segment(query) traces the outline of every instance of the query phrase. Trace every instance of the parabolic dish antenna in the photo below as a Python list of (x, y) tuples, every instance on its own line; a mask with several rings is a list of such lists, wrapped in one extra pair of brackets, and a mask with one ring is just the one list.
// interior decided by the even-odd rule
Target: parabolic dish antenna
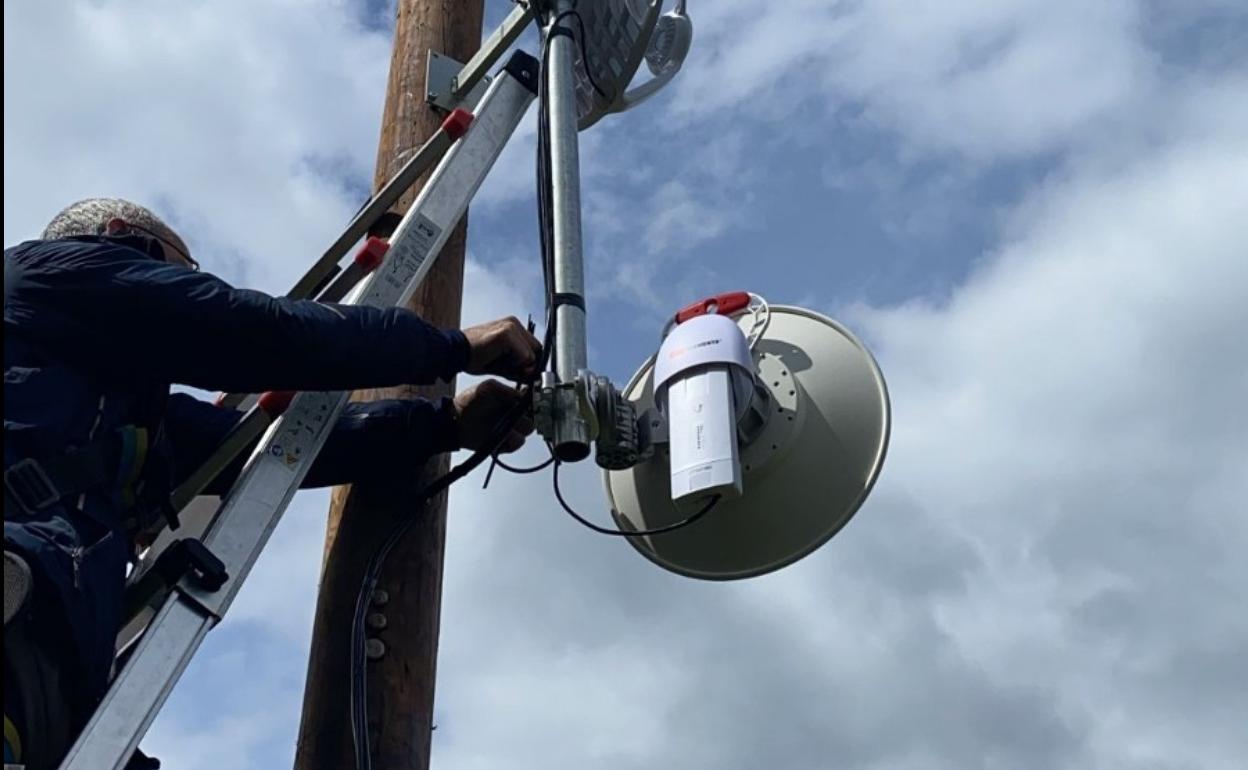
[[(580, 0), (561, 16), (559, 3), (551, 3), (556, 10), (551, 18), (564, 18), (576, 42), (573, 72), (579, 129), (587, 129), (607, 114), (626, 110), (640, 103), (666, 85), (680, 69), (692, 41), (692, 25), (680, 2), (678, 10), (661, 17), (662, 0)], [(638, 88), (627, 89), (644, 60), (654, 76)]]
[[(659, 535), (625, 538), (645, 556), (666, 569), (690, 577), (717, 580), (741, 579), (771, 572), (803, 558), (834, 536), (861, 506), (879, 475), (889, 439), (890, 408), (885, 381), (871, 353), (848, 329), (823, 315), (797, 307), (771, 306), (771, 324), (753, 349), (757, 373), (770, 393), (766, 419), (740, 447), (744, 491), (740, 497), (723, 497), (708, 514), (686, 527)], [(690, 512), (673, 504), (666, 445), (660, 445), (651, 459), (630, 469), (604, 472), (607, 491), (617, 526), (623, 531), (657, 528), (684, 520)], [(639, 415), (653, 406), (653, 357), (633, 377), (623, 395), (636, 404)], [(752, 322), (748, 314), (738, 321), (744, 326)]]

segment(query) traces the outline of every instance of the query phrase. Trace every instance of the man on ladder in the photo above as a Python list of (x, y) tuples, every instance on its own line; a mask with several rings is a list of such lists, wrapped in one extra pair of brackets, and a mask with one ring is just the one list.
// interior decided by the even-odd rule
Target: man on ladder
[[(142, 544), (135, 538), (177, 514), (168, 503), (171, 490), (205, 459), (242, 415), (168, 390), (171, 384), (249, 393), (271, 390), (330, 391), (427, 383), (463, 372), (529, 381), (541, 361), (539, 342), (512, 317), (464, 330), (437, 330), (409, 311), (278, 298), (234, 287), (199, 270), (183, 240), (148, 209), (116, 199), (92, 199), (73, 204), (55, 217), (40, 239), (5, 250), (4, 305), (5, 349), (5, 762), (24, 764), (30, 770), (55, 767), (107, 687), (120, 623), (127, 567)], [(304, 483), (305, 488), (400, 478), (434, 453), (493, 444), (498, 416), (517, 405), (517, 390), (490, 379), (443, 402), (382, 401), (348, 407)], [(527, 418), (517, 422), (501, 449), (517, 450), (533, 427)], [(241, 460), (217, 478), (208, 493), (224, 493), (241, 467)]]

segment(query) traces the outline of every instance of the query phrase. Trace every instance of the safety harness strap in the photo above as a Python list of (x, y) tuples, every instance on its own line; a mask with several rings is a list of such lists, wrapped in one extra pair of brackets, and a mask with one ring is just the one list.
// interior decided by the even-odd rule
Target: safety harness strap
[(40, 458), (25, 458), (4, 471), (5, 511), (22, 511), (32, 516), (67, 498), (97, 489), (104, 489), (114, 496), (123, 510), (131, 510), (137, 502), (135, 491), (147, 459), (149, 448), (148, 430), (128, 424), (114, 433), (59, 455)]
[(59, 502), (66, 497), (78, 494), (100, 486), (111, 480), (112, 473), (111, 450), (105, 441), (97, 441), (84, 447), (70, 450), (61, 455), (41, 459), (27, 458), (15, 463), (3, 473), (6, 496), (28, 514), (35, 514)]

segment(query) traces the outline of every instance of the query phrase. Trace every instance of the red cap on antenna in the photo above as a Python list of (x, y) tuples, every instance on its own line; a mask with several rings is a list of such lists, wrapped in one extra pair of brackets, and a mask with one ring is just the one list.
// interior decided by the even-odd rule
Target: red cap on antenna
[(722, 293), (693, 303), (682, 308), (675, 316), (676, 323), (683, 323), (691, 318), (709, 313), (716, 313), (722, 315), (730, 315), (748, 307), (750, 302), (750, 293), (742, 291)]

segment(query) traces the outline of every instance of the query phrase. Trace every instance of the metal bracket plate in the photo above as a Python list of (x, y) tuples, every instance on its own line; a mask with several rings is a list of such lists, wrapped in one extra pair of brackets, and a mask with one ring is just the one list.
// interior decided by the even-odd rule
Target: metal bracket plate
[(755, 429), (753, 437), (741, 447), (740, 459), (746, 484), (750, 483), (751, 477), (757, 479), (762, 470), (786, 455), (805, 419), (807, 410), (803, 408), (801, 390), (789, 368), (780, 357), (767, 353), (757, 354), (757, 372), (763, 386), (769, 390), (771, 397), (765, 406), (769, 414), (764, 415), (761, 427)]
[(478, 81), (465, 97), (456, 100), (454, 93), (458, 85), (458, 78), (465, 65), (448, 56), (429, 50), (426, 71), (426, 101), (437, 109), (447, 113), (456, 108), (462, 108), (470, 111), (474, 111), (492, 78), (486, 75)]

